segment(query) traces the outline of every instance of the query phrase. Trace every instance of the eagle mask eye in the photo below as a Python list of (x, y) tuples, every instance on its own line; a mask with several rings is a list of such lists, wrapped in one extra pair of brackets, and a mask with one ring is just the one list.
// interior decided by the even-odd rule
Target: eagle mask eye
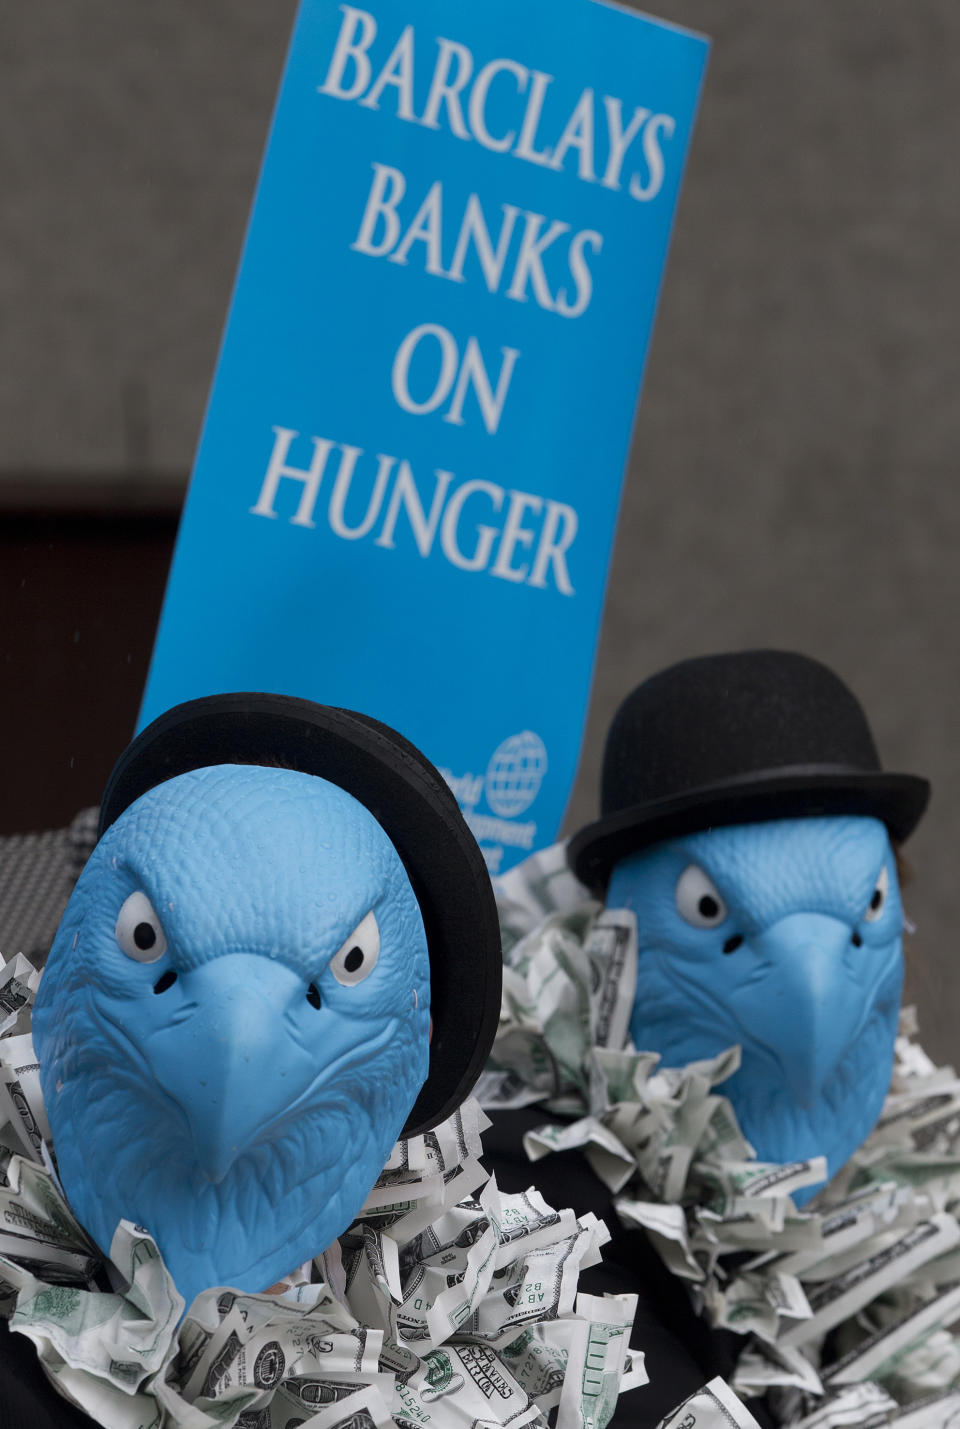
[(875, 922), (879, 920), (884, 911), (889, 892), (889, 874), (885, 865), (881, 870), (866, 910), (863, 916), (866, 922)]
[(677, 882), (675, 892), (676, 907), (682, 918), (693, 927), (706, 929), (716, 927), (727, 918), (727, 908), (716, 886), (702, 868), (695, 864), (690, 864), (681, 874)]
[(167, 944), (164, 930), (157, 914), (145, 893), (138, 890), (127, 897), (120, 909), (115, 927), (115, 935), (118, 945), (127, 957), (137, 962), (146, 964), (158, 961), (166, 951)]
[(344, 986), (353, 986), (365, 980), (373, 970), (378, 960), (380, 948), (380, 934), (375, 914), (371, 911), (366, 914), (331, 960), (330, 968), (336, 981)]

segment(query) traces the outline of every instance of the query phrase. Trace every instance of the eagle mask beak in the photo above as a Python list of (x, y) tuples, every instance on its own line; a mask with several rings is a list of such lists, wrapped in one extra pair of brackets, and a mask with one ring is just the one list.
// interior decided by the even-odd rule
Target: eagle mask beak
[(322, 1085), (329, 1105), (331, 1080), (354, 1059), (368, 1059), (391, 1031), (326, 1013), (315, 988), (283, 964), (259, 954), (235, 953), (220, 956), (182, 973), (163, 997), (171, 999), (169, 1017), (145, 1039), (142, 1050), (158, 1086), (176, 1105), (188, 1125), (197, 1164), (208, 1181), (222, 1182), (237, 1158), (260, 1141), (268, 1141), (280, 1122), (293, 1117)]
[(865, 950), (853, 946), (850, 925), (830, 916), (802, 913), (785, 917), (749, 940), (749, 945), (765, 970), (740, 990), (733, 1002), (733, 1010), (747, 1040), (765, 1048), (780, 1066), (787, 1085), (799, 1106), (809, 1107), (822, 1095), (825, 1086), (868, 1020), (875, 998), (874, 986), (865, 986), (854, 962), (864, 960)]

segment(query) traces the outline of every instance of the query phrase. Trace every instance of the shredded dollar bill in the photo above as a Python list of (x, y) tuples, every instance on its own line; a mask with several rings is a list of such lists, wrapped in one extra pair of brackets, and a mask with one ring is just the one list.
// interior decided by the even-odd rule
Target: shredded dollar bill
[(758, 1429), (756, 1419), (721, 1378), (714, 1378), (662, 1420), (658, 1429)]
[(621, 1392), (647, 1383), (642, 1356), (629, 1349), (635, 1296), (586, 1297), (577, 1290), (581, 1270), (598, 1262), (608, 1231), (595, 1217), (551, 1208), (533, 1188), (521, 1195), (503, 1195), (479, 1161), (486, 1118), (474, 1100), (424, 1136), (399, 1142), (356, 1220), (332, 1246), (261, 1295), (220, 1287), (206, 1291), (186, 1308), (147, 1229), (121, 1221), (106, 1259), (75, 1220), (59, 1186), (30, 1031), (30, 1010), (39, 975), (20, 957), (0, 971), (0, 1217), (0, 1314), (34, 1343), (43, 1369), (61, 1395), (108, 1429), (388, 1429), (546, 1428), (548, 1413), (556, 1429), (605, 1429)]
[[(778, 1422), (810, 1428), (953, 1423), (960, 1383), (960, 1338), (950, 1331), (960, 1314), (960, 1082), (952, 1068), (937, 1068), (919, 1045), (914, 1010), (903, 1012), (890, 1091), (876, 1129), (846, 1165), (801, 1211), (791, 1193), (824, 1180), (823, 1158), (782, 1166), (760, 1163), (741, 1132), (722, 1085), (739, 1065), (739, 1048), (682, 1068), (662, 1068), (656, 1055), (633, 1047), (628, 1033), (636, 982), (637, 937), (633, 913), (596, 904), (568, 872), (560, 845), (527, 860), (495, 883), (507, 957), (499, 1033), (477, 1095), (487, 1109), (539, 1105), (544, 1119), (524, 1141), (530, 1159), (577, 1147), (610, 1190), (621, 1222), (642, 1227), (672, 1273), (685, 1282), (707, 1321), (744, 1337), (732, 1387), (746, 1397), (764, 1395)], [(702, 1423), (692, 1406), (669, 1423)]]

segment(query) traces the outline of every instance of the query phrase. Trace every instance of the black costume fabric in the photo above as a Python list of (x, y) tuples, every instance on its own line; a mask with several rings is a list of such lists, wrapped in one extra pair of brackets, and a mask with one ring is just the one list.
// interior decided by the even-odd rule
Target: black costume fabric
[(4, 1321), (0, 1320), (0, 1423), (3, 1429), (92, 1429), (94, 1421), (63, 1399), (50, 1384), (43, 1373), (33, 1345), (25, 1336), (11, 1332)]
[[(543, 1109), (536, 1106), (514, 1110), (488, 1112), (493, 1124), (484, 1134), (485, 1163), (492, 1168), (502, 1191), (520, 1192), (534, 1182), (550, 1204), (569, 1204), (580, 1214), (592, 1212), (605, 1223), (613, 1239), (604, 1247), (602, 1264), (583, 1273), (580, 1284), (591, 1294), (635, 1294), (639, 1297), (630, 1344), (643, 1351), (650, 1382), (620, 1400), (609, 1429), (655, 1429), (671, 1409), (716, 1375), (729, 1380), (742, 1347), (742, 1338), (728, 1331), (711, 1330), (694, 1311), (686, 1286), (670, 1273), (642, 1229), (623, 1229), (614, 1210), (612, 1194), (590, 1168), (580, 1151), (556, 1152), (532, 1165), (523, 1147), (523, 1135), (544, 1123)], [(774, 1423), (758, 1400), (747, 1402), (761, 1429), (773, 1429)]]

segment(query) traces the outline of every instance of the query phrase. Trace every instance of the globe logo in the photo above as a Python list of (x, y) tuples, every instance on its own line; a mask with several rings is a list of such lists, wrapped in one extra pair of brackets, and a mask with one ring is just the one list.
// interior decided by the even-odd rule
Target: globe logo
[(504, 740), (493, 753), (488, 766), (485, 779), (485, 791), (487, 802), (496, 815), (505, 818), (513, 818), (527, 810), (536, 797), (547, 769), (547, 751), (540, 737), (531, 731), (523, 731)]

